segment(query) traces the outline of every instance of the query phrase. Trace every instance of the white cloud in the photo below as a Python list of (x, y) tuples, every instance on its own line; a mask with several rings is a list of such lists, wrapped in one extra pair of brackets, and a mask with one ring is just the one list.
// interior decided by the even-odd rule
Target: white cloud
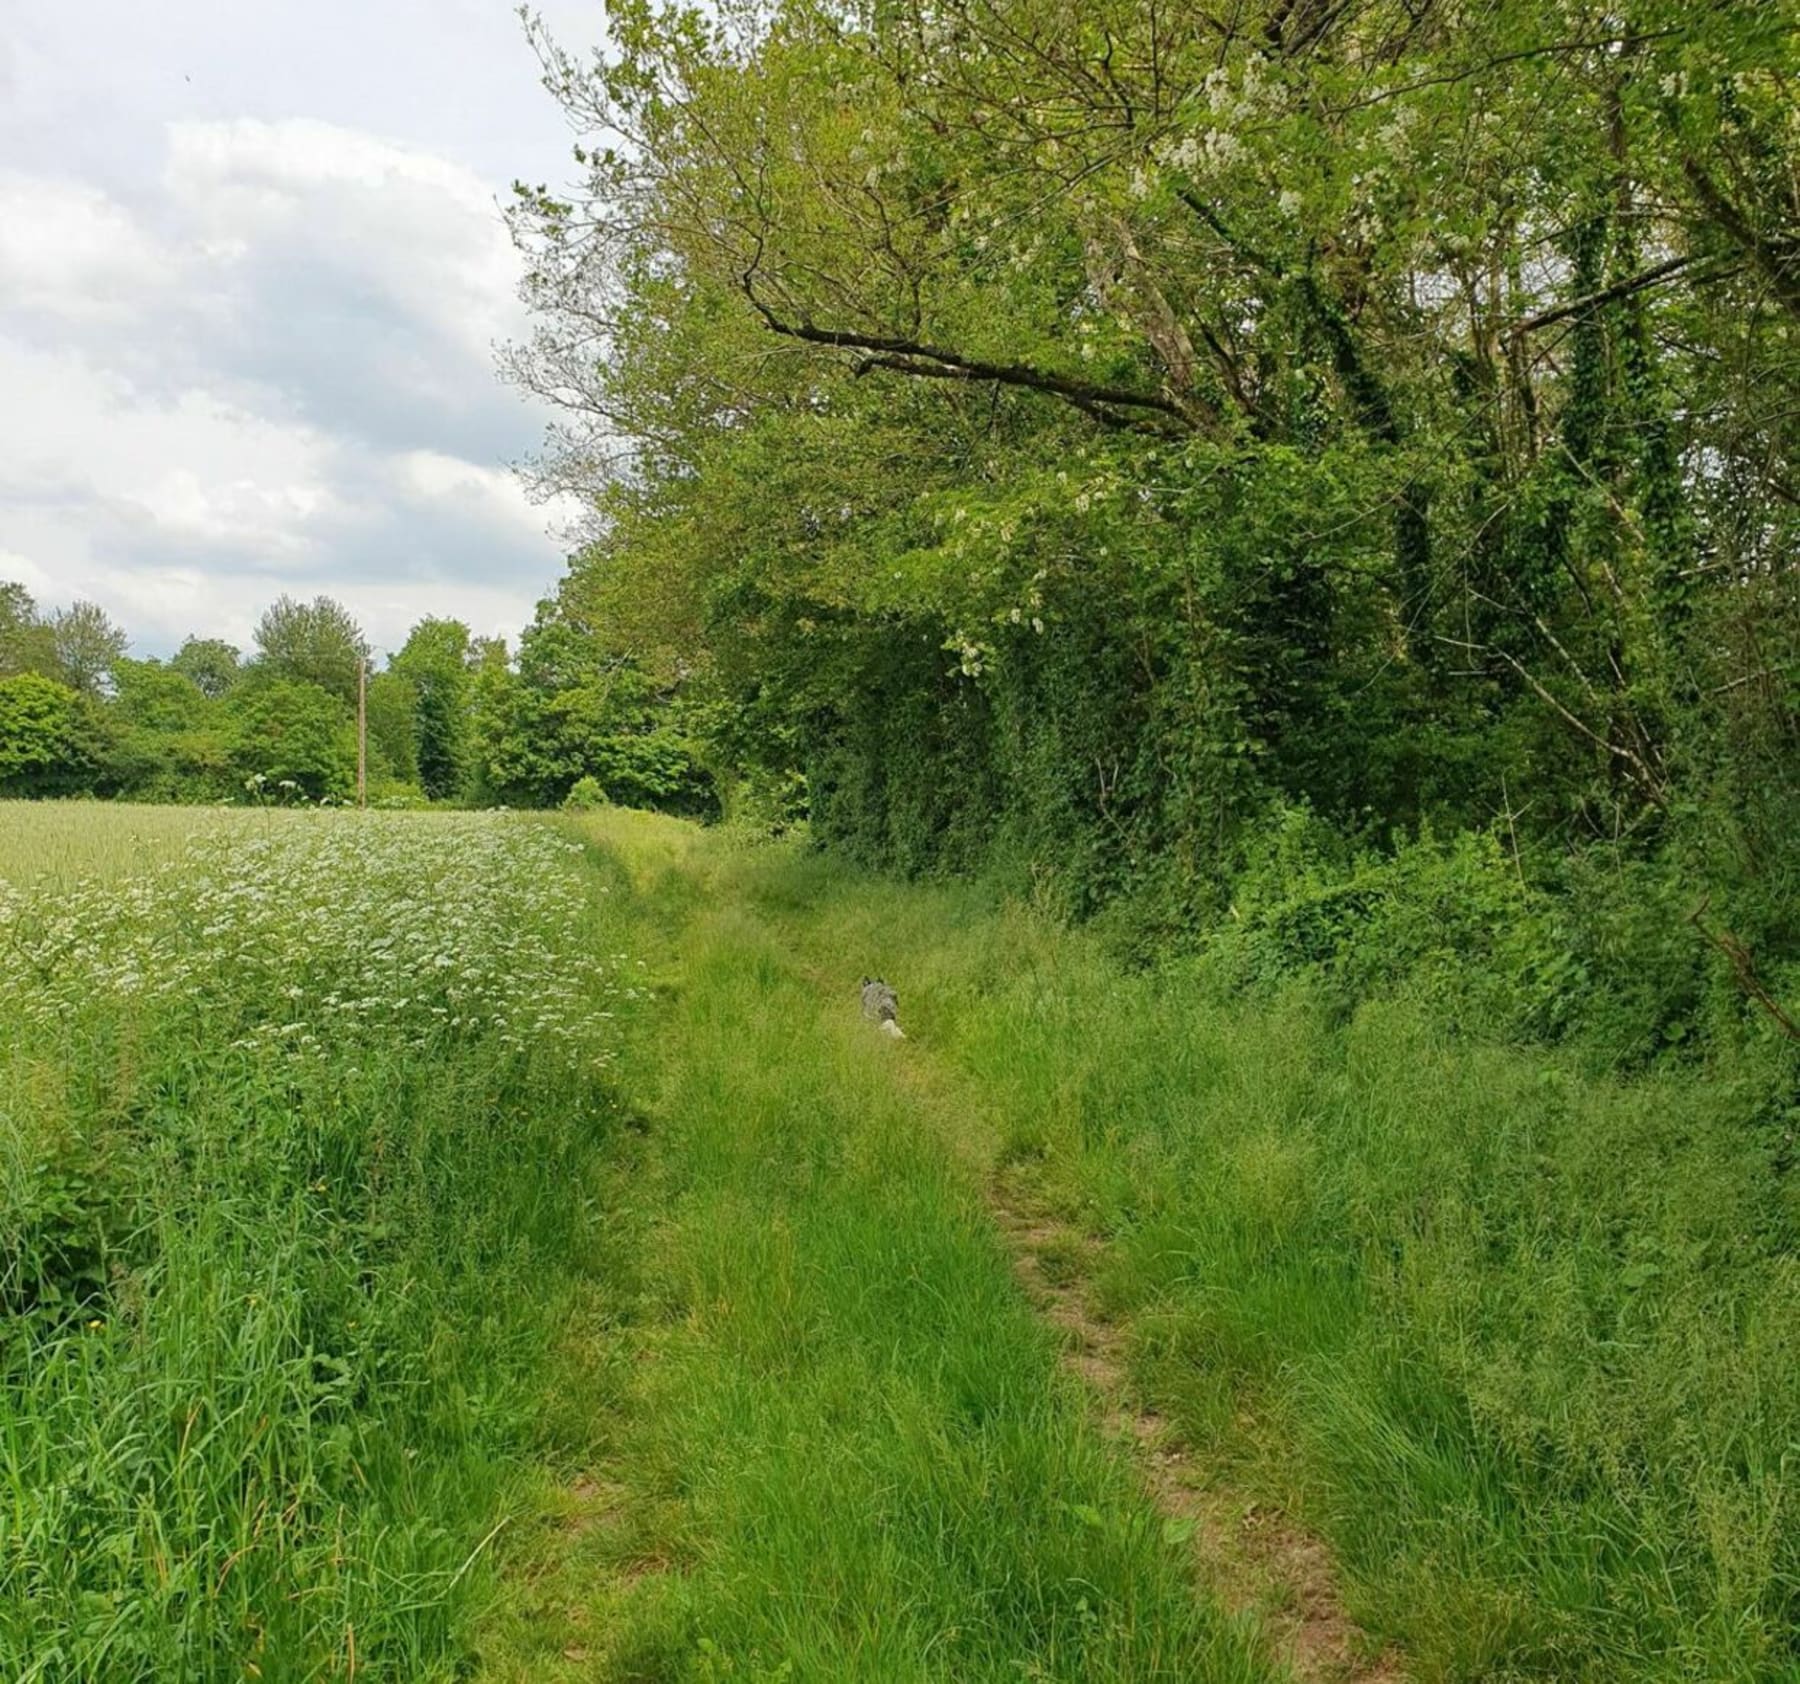
[(493, 191), (473, 172), (440, 157), (373, 135), (313, 120), (239, 121), (224, 123), (181, 123), (170, 129), (165, 189), (217, 251), (239, 259), (304, 244), (311, 262), (326, 257), (392, 302), (483, 356), (494, 338), (519, 326), (516, 261), (501, 223)]
[(543, 516), (531, 503), (516, 475), (430, 451), (408, 451), (394, 460), (400, 481), (413, 497), (442, 500), (475, 517), (502, 525), (509, 523), (524, 527), (541, 527)]
[(0, 393), (0, 571), (50, 602), (98, 599), (153, 653), (193, 630), (245, 638), (258, 610), (282, 590), (339, 594), (388, 647), (420, 613), (460, 614), (482, 631), (515, 630), (561, 569), (561, 545), (544, 528), (568, 514), (533, 508), (506, 466), (534, 446), (545, 417), (494, 378), (490, 347), (522, 330), (515, 262), (494, 200), (513, 174), (556, 181), (565, 170), (567, 138), (536, 77), (507, 0), (279, 0), (221, 11), (209, 0), (94, 0), (81, 7), (30, 7), (0, 39)]
[[(0, 498), (15, 506), (52, 501), (65, 505), (80, 500), (136, 512), (150, 524), (209, 538), (281, 546), (288, 523), (277, 511), (302, 512), (317, 508), (330, 497), (324, 478), (334, 446), (310, 428), (256, 414), (216, 394), (194, 388), (167, 399), (139, 390), (130, 379), (74, 352), (34, 350), (0, 339), (0, 388), (29, 396), (29, 400), (0, 409)], [(262, 521), (224, 511), (261, 504), (268, 514)]]
[(136, 302), (167, 284), (175, 260), (126, 209), (97, 188), (79, 181), (31, 176), (11, 171), (0, 172), (0, 303), (17, 310), (80, 318), (130, 315)]
[(26, 556), (13, 551), (0, 549), (0, 580), (20, 584), (35, 596), (47, 593), (52, 589), (52, 582), (44, 570)]
[(191, 630), (220, 629), (241, 640), (259, 608), (283, 590), (337, 593), (367, 618), (369, 632), (382, 647), (397, 647), (407, 627), (391, 618), (402, 609), (483, 617), (481, 630), (515, 632), (555, 572), (556, 554), (519, 482), (507, 470), (424, 449), (375, 455), (303, 423), (267, 417), (205, 390), (161, 398), (70, 353), (32, 351), (0, 341), (0, 388), (36, 393), (32, 407), (0, 408), (0, 578), (14, 578), (56, 602), (81, 594), (100, 601), (138, 633), (145, 649), (169, 646)]

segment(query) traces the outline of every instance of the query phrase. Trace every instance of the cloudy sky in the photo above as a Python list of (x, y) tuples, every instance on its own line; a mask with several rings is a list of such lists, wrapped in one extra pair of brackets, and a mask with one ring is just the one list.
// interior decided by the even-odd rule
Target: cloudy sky
[[(570, 139), (504, 0), (0, 0), (0, 579), (20, 580), (47, 606), (91, 597), (129, 629), (136, 654), (168, 653), (190, 631), (246, 643), (257, 612), (278, 594), (332, 593), (353, 607), (378, 647), (395, 648), (421, 613), (458, 614), (482, 632), (514, 633), (561, 569), (557, 513), (531, 505), (508, 467), (534, 448), (546, 418), (494, 376), (492, 345), (520, 331), (516, 265), (497, 210), (512, 179), (567, 180)], [(599, 0), (541, 6), (564, 40), (588, 44), (599, 32)]]

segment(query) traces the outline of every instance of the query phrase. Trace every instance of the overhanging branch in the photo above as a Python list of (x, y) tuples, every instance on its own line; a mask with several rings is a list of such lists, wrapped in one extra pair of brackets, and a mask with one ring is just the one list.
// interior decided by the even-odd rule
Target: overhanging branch
[[(1515, 322), (1507, 331), (1515, 336), (1532, 333), (1637, 293), (1671, 279), (1701, 262), (1698, 256), (1685, 256), (1668, 260), (1583, 297)], [(1738, 264), (1711, 267), (1700, 279), (1720, 279), (1738, 270)]]
[(1107, 411), (1121, 410), (1163, 417), (1188, 431), (1198, 430), (1198, 423), (1181, 404), (1164, 394), (1085, 381), (1023, 363), (994, 363), (914, 339), (816, 327), (808, 322), (790, 322), (776, 315), (756, 293), (754, 264), (741, 275), (742, 290), (769, 331), (809, 344), (865, 353), (861, 367), (879, 367), (918, 377), (986, 382), (1053, 395), (1105, 420)]

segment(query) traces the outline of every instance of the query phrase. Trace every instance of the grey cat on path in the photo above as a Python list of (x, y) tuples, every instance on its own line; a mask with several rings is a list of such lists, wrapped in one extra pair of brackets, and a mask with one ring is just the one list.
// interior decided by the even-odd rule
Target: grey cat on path
[(893, 1039), (904, 1039), (905, 1035), (897, 1022), (898, 1002), (894, 989), (880, 979), (864, 976), (861, 986), (861, 999), (863, 1016), (877, 1024), (881, 1032)]

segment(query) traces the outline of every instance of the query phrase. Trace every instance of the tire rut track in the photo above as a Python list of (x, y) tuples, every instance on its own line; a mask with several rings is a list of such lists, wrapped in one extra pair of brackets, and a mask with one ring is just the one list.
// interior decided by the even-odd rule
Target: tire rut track
[[(1093, 1313), (1082, 1286), (1104, 1246), (1032, 1208), (1005, 1176), (989, 1176), (989, 1208), (1012, 1256), (1015, 1275), (1038, 1311), (1063, 1336), (1062, 1365), (1088, 1389), (1097, 1419), (1110, 1438), (1125, 1443), (1154, 1509), (1167, 1520), (1189, 1528), (1197, 1574), (1234, 1613), (1254, 1613), (1268, 1633), (1270, 1648), (1302, 1684), (1400, 1684), (1405, 1675), (1392, 1649), (1371, 1656), (1372, 1642), (1345, 1610), (1332, 1555), (1324, 1542), (1209, 1475), (1202, 1459), (1180, 1441), (1165, 1417), (1132, 1397), (1124, 1332)], [(1056, 1278), (1043, 1267), (1046, 1252), (1064, 1258), (1072, 1252), (1084, 1258), (1073, 1282)]]
[[(1011, 1257), (1015, 1276), (1037, 1312), (1062, 1335), (1061, 1363), (1088, 1391), (1095, 1418), (1109, 1437), (1126, 1448), (1155, 1512), (1190, 1531), (1196, 1577), (1234, 1614), (1254, 1616), (1263, 1626), (1272, 1652), (1301, 1684), (1405, 1684), (1405, 1668), (1393, 1648), (1379, 1649), (1346, 1610), (1332, 1553), (1324, 1541), (1221, 1479), (1200, 1454), (1180, 1441), (1166, 1417), (1133, 1397), (1124, 1331), (1093, 1312), (1084, 1290), (1105, 1245), (1034, 1205), (1024, 1188), (995, 1165), (995, 1131), (968, 1094), (963, 1079), (941, 1068), (916, 1039), (891, 1049), (896, 1084), (913, 1091), (926, 1113), (952, 1112), (968, 1121), (946, 1144), (977, 1176), (989, 1214)], [(828, 1002), (843, 995), (842, 978), (813, 963), (796, 966)], [(1083, 1259), (1071, 1281), (1056, 1279), (1042, 1265), (1046, 1252)], [(797, 947), (804, 937), (789, 927)]]

